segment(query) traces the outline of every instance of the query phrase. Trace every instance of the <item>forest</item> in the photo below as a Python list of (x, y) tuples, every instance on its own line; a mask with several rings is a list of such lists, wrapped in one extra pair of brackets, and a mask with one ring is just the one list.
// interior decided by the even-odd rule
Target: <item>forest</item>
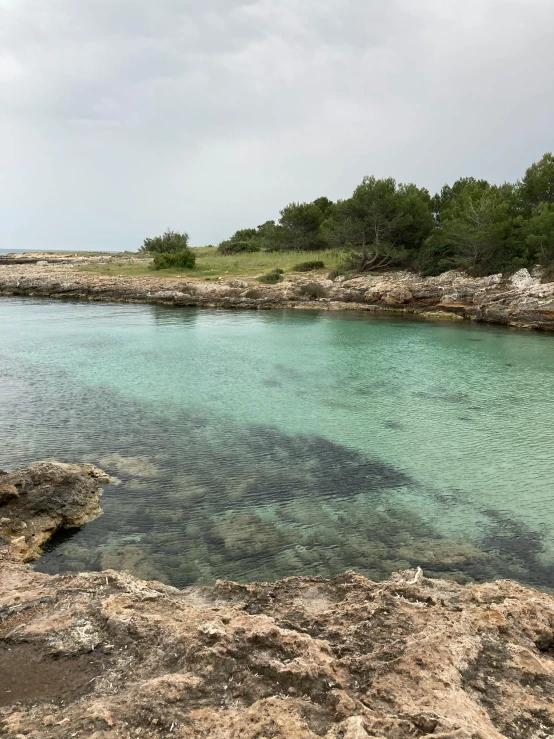
[(224, 255), (263, 251), (314, 251), (332, 248), (344, 251), (343, 269), (356, 272), (401, 268), (415, 270), (425, 275), (436, 275), (451, 269), (461, 269), (475, 275), (514, 271), (523, 267), (532, 268), (539, 264), (548, 275), (554, 272), (554, 155), (547, 152), (539, 161), (531, 165), (517, 183), (491, 184), (485, 180), (466, 177), (444, 187), (435, 196), (414, 184), (397, 183), (393, 178), (380, 179), (366, 176), (348, 199), (334, 201), (322, 196), (311, 202), (293, 202), (282, 208), (278, 222), (268, 221), (254, 228), (241, 229), (220, 244), (217, 249)]

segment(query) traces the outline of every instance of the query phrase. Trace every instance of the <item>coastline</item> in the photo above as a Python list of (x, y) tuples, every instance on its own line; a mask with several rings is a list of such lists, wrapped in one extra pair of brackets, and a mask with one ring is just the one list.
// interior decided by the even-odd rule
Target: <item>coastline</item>
[[(523, 269), (510, 277), (499, 275), (475, 278), (456, 272), (448, 272), (436, 277), (424, 277), (411, 273), (401, 272), (365, 275), (346, 280), (340, 277), (332, 281), (317, 273), (306, 275), (286, 275), (283, 281), (274, 285), (264, 285), (251, 278), (219, 278), (215, 281), (194, 279), (193, 272), (177, 276), (132, 276), (102, 275), (80, 271), (80, 267), (89, 264), (104, 264), (114, 259), (110, 257), (59, 257), (38, 254), (26, 263), (21, 263), (21, 255), (16, 255), (11, 263), (0, 263), (0, 295), (39, 297), (218, 308), (268, 310), (281, 308), (386, 312), (393, 315), (411, 315), (426, 319), (468, 320), (526, 329), (554, 331), (554, 283), (543, 283)], [(130, 257), (129, 262), (144, 261)]]

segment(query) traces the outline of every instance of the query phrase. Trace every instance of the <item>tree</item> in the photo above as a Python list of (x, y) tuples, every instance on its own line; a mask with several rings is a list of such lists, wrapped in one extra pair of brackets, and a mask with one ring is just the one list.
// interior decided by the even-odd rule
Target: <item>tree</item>
[(316, 206), (321, 212), (324, 218), (327, 218), (331, 216), (334, 208), (334, 204), (331, 200), (324, 196), (318, 198), (314, 200), (312, 204)]
[(261, 248), (264, 251), (276, 251), (282, 249), (283, 239), (283, 230), (281, 226), (276, 224), (274, 220), (270, 220), (265, 222), (257, 227), (257, 238)]
[(244, 252), (255, 252), (260, 251), (260, 246), (257, 239), (257, 230), (250, 228), (236, 231), (229, 239), (224, 241), (219, 244), (218, 249), (222, 254), (230, 254)]
[(554, 266), (554, 203), (550, 202), (543, 202), (538, 205), (535, 215), (525, 223), (523, 228), (526, 244), (530, 251), (530, 258), (533, 262), (541, 265), (550, 271)]
[(519, 186), (519, 193), (524, 205), (531, 209), (535, 208), (541, 203), (554, 203), (554, 155), (551, 153), (546, 153), (539, 162), (534, 163), (527, 169), (524, 177)]
[(324, 244), (320, 237), (319, 228), (324, 219), (324, 215), (318, 206), (313, 203), (291, 203), (281, 210), (281, 217), (279, 222), (282, 229), (282, 248), (294, 250), (311, 250), (323, 248)]
[(420, 259), (420, 265), (427, 274), (437, 274), (446, 269), (461, 268), (480, 274), (523, 265), (517, 261), (521, 256), (521, 243), (516, 237), (517, 223), (514, 190), (511, 185), (495, 186), (470, 178), (461, 182), (455, 192), (442, 199), (439, 224), (427, 241), (425, 250)]
[(420, 190), (414, 185), (399, 185), (391, 178), (378, 180), (374, 177), (365, 177), (349, 199), (337, 202), (332, 217), (326, 220), (321, 228), (322, 235), (330, 246), (349, 248), (350, 254), (350, 267), (359, 271), (383, 268), (406, 260), (409, 250), (419, 248), (434, 226), (429, 193), (425, 190)]
[(184, 250), (188, 248), (189, 237), (188, 233), (183, 233), (175, 232), (168, 228), (163, 235), (153, 238), (146, 238), (139, 250), (139, 253), (147, 254), (164, 253), (174, 253)]

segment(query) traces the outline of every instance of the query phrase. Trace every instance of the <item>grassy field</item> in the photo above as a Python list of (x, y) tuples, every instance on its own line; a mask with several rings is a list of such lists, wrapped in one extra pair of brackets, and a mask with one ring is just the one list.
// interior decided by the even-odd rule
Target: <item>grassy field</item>
[(113, 261), (102, 265), (84, 265), (80, 271), (103, 275), (134, 276), (146, 275), (162, 277), (180, 275), (204, 280), (235, 277), (254, 277), (279, 267), (286, 272), (292, 272), (295, 265), (302, 262), (320, 260), (325, 263), (325, 269), (321, 271), (322, 274), (334, 269), (341, 260), (341, 251), (329, 250), (314, 252), (259, 252), (234, 255), (221, 255), (215, 247), (200, 247), (194, 249), (197, 256), (195, 269), (186, 270), (152, 270), (148, 263), (129, 263)]

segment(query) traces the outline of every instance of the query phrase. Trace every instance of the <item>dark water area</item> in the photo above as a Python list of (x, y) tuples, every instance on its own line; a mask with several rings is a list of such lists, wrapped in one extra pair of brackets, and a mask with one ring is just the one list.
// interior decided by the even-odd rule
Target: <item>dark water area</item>
[(463, 581), (510, 577), (539, 587), (554, 588), (554, 492), (553, 483), (554, 339), (550, 336), (468, 325), (448, 325), (296, 311), (242, 312), (2, 298), (0, 306), (0, 468), (8, 469), (44, 458), (93, 462), (114, 476), (102, 496), (103, 515), (79, 529), (55, 538), (35, 567), (49, 573), (114, 568), (181, 586), (227, 578), (241, 581), (270, 580), (297, 574), (332, 576), (350, 568), (378, 580), (399, 569), (420, 564), (428, 576), (448, 576)]

